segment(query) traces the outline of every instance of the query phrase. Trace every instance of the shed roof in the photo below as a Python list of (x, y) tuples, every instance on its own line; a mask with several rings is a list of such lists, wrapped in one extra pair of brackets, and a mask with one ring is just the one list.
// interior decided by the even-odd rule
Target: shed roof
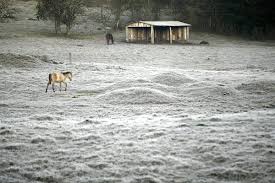
[(159, 26), (168, 27), (166, 26), (171, 27), (188, 27), (192, 25), (190, 24), (185, 23), (178, 21), (141, 21), (128, 25), (128, 27), (143, 27), (143, 24), (147, 24), (144, 26), (148, 25), (146, 26)]
[(151, 25), (156, 26), (192, 26), (189, 24), (178, 21), (140, 21), (140, 22)]

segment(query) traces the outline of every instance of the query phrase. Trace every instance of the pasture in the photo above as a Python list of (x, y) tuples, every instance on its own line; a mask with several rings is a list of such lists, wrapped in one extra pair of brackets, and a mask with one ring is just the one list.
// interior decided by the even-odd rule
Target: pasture
[[(0, 155), (0, 181), (5, 182), (270, 182), (274, 181), (274, 158), (275, 82), (274, 78), (275, 68), (275, 51), (273, 43), (253, 42), (205, 34), (193, 34), (193, 39), (202, 38), (210, 41), (210, 46), (188, 45), (159, 45), (129, 44), (119, 41), (112, 45), (106, 45), (104, 36), (91, 40), (38, 37), (17, 37), (0, 40), (0, 92), (1, 96), (0, 109)], [(48, 81), (48, 74), (54, 71), (72, 71), (73, 79), (68, 85), (68, 91), (45, 92), (45, 87)], [(71, 62), (68, 54), (71, 53)]]
[[(35, 14), (36, 1), (19, 1), (15, 3), (18, 12), (13, 22), (0, 23), (0, 183), (54, 182), (59, 183), (101, 183), (105, 182), (158, 183), (162, 182), (197, 183), (253, 182), (270, 183), (275, 181), (275, 151), (274, 147), (275, 135), (275, 42), (265, 42), (249, 41), (231, 37), (219, 36), (211, 34), (191, 32), (191, 39), (194, 44), (206, 39), (211, 45), (125, 44), (125, 32), (114, 33), (115, 44), (107, 46), (102, 30), (102, 26), (95, 22), (92, 14), (100, 9), (89, 10), (87, 15), (80, 17), (69, 38), (55, 36), (52, 32), (54, 27), (51, 22), (34, 21), (30, 20)], [(59, 91), (58, 82), (54, 93), (50, 87), (46, 94), (45, 89), (49, 79), (49, 72), (73, 72), (73, 79), (67, 84), (67, 91)]]

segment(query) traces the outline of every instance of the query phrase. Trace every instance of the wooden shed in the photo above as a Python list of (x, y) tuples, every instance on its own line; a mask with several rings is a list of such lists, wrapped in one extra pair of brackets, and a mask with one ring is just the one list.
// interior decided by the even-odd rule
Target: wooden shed
[(171, 44), (175, 41), (181, 42), (188, 41), (189, 39), (189, 33), (191, 25), (189, 24), (178, 21), (140, 21), (128, 25), (127, 27), (126, 25), (126, 41), (129, 42), (147, 42), (147, 43), (151, 42), (152, 44), (159, 43), (163, 43), (167, 42)]

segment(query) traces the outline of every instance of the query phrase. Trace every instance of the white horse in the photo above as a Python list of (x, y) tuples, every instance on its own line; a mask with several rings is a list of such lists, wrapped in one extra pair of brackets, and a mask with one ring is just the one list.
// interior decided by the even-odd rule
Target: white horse
[(51, 83), (52, 85), (53, 92), (55, 92), (54, 85), (54, 83), (59, 83), (60, 85), (60, 92), (61, 90), (62, 83), (66, 84), (65, 85), (65, 91), (67, 90), (67, 86), (66, 79), (70, 79), (68, 80), (72, 81), (72, 72), (66, 72), (58, 73), (54, 72), (54, 73), (49, 74), (49, 79), (46, 90), (47, 93), (48, 87)]

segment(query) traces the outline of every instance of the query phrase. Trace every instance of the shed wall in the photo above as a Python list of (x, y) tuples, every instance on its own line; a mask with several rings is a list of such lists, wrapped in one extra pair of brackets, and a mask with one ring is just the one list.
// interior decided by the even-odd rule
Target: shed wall
[[(151, 35), (153, 35), (151, 32), (151, 27), (149, 27), (145, 24), (141, 23), (137, 23), (135, 24), (131, 24), (131, 26), (126, 27), (126, 41), (129, 42), (146, 42), (157, 43), (168, 42), (172, 43), (172, 41), (185, 41), (189, 40), (189, 27), (171, 27), (171, 28), (172, 33), (170, 37), (170, 27), (160, 26), (155, 26), (153, 27), (154, 39), (155, 40), (151, 41)], [(170, 38), (171, 36), (172, 40), (171, 42)]]

